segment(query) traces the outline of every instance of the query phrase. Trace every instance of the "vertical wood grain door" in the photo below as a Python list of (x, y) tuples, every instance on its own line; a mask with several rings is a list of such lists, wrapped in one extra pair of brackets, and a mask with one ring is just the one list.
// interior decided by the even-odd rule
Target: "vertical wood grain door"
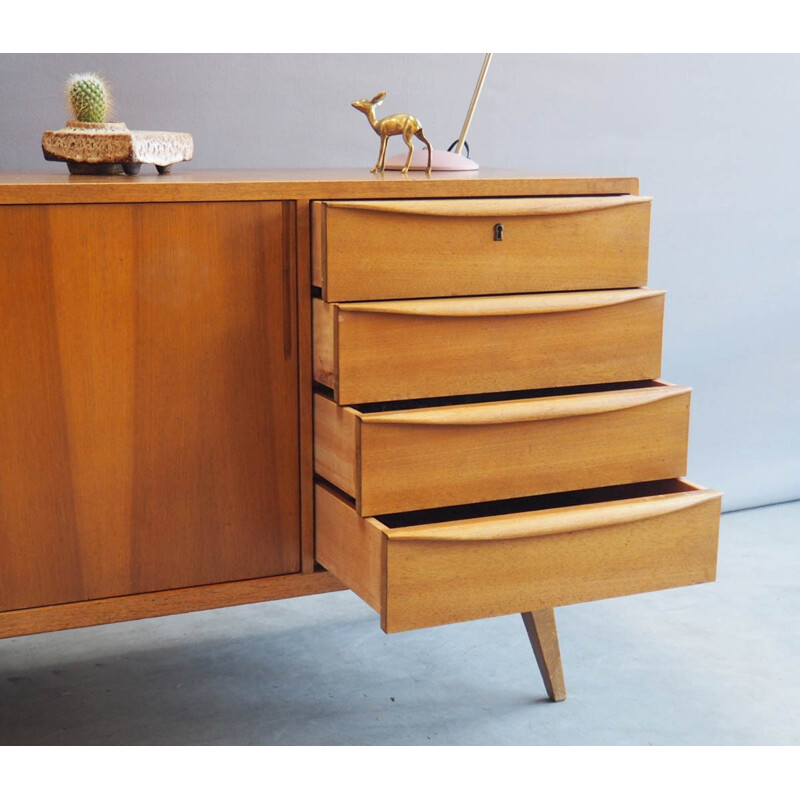
[(279, 202), (223, 202), (21, 206), (0, 207), (0, 610), (297, 572), (300, 568), (298, 402), (293, 205)]

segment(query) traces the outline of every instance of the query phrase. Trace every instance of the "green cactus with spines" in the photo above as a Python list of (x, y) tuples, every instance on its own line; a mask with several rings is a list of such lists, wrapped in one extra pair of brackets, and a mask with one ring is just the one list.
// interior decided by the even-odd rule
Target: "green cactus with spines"
[(67, 94), (70, 106), (75, 119), (80, 122), (99, 123), (105, 122), (111, 111), (112, 100), (110, 90), (104, 79), (95, 73), (76, 73), (69, 76), (67, 83)]

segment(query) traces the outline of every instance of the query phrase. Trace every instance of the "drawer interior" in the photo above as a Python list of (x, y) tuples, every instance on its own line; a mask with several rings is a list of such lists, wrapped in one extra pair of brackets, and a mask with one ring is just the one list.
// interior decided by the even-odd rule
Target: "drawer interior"
[[(619, 390), (662, 387), (670, 384), (663, 381), (653, 380), (642, 380), (625, 382), (550, 388), (437, 397), (355, 404), (351, 407), (364, 414), (470, 404), (564, 396)], [(316, 383), (315, 389), (330, 399), (333, 399), (333, 392), (327, 387)]]
[(698, 489), (696, 485), (682, 479), (669, 479), (600, 488), (454, 506), (383, 515), (374, 517), (389, 530), (458, 521), (500, 516), (528, 512), (566, 508), (599, 503), (692, 492)]

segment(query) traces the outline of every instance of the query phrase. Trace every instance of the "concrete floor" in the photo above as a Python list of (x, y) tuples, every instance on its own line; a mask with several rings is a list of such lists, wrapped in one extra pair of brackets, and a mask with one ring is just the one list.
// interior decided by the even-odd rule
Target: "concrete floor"
[(348, 592), (0, 641), (0, 744), (323, 744), (580, 744), (679, 745), (800, 744), (800, 502), (728, 514), (722, 518), (718, 583), (557, 609), (568, 696), (566, 703), (547, 703), (520, 617), (514, 616), (387, 636), (380, 631), (376, 614)]

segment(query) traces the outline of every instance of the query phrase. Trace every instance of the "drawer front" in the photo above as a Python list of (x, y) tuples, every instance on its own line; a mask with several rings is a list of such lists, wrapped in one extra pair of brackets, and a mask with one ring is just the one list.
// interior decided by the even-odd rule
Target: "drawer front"
[(600, 502), (433, 523), (387, 518), (362, 518), (343, 498), (320, 484), (316, 490), (317, 511), (316, 522), (318, 561), (381, 614), (381, 625), (387, 633), (714, 581), (721, 494), (683, 481), (667, 481), (664, 486), (646, 484), (618, 490), (631, 496)]
[(657, 290), (630, 290), (559, 293), (537, 295), (340, 304), (314, 299), (314, 378), (332, 389), (337, 403), (344, 405), (382, 401), (656, 379), (660, 374), (664, 292)]
[(315, 397), (315, 472), (355, 499), (357, 512), (365, 516), (680, 477), (686, 473), (690, 388), (656, 384), (650, 387), (539, 398), (371, 413), (341, 407), (320, 394)]
[(640, 287), (646, 284), (649, 246), (650, 198), (629, 196), (320, 202), (313, 206), (313, 276), (327, 301), (344, 301)]

